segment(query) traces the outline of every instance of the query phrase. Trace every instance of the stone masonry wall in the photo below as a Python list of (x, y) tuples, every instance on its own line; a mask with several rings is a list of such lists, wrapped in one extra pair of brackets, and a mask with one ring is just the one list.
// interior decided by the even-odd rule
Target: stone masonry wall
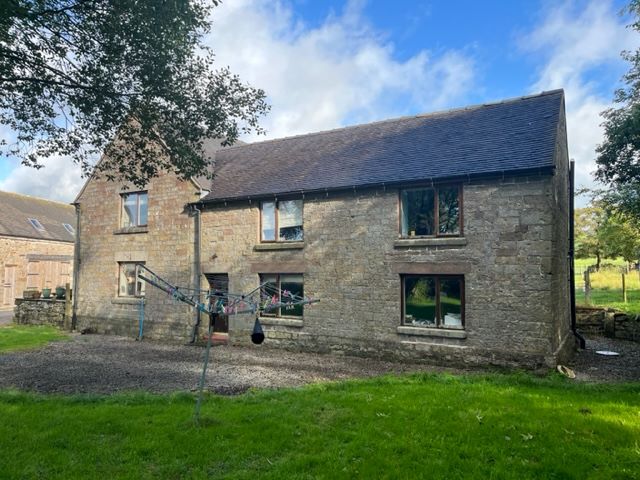
[[(69, 263), (69, 272), (68, 279), (72, 278), (72, 258), (75, 244), (68, 242), (61, 242), (46, 240), (7, 237), (1, 236), (0, 241), (0, 276), (5, 276), (5, 267), (15, 266), (15, 282), (13, 288), (13, 295), (0, 296), (1, 303), (0, 309), (12, 309), (14, 305), (14, 299), (22, 297), (23, 292), (27, 286), (27, 271), (28, 259), (30, 255), (49, 256), (54, 259), (67, 257), (65, 261)], [(57, 285), (57, 276), (51, 275), (45, 278), (47, 272), (41, 272), (39, 289), (45, 286), (55, 289)]]
[[(78, 227), (81, 242), (77, 315), (77, 329), (90, 328), (98, 332), (132, 336), (137, 336), (140, 306), (140, 298), (118, 297), (118, 262), (144, 262), (146, 266), (172, 283), (188, 287), (193, 285), (194, 259), (194, 219), (185, 208), (186, 204), (200, 199), (197, 187), (190, 181), (180, 181), (173, 175), (165, 174), (153, 180), (148, 187), (148, 228), (120, 229), (121, 202), (120, 193), (138, 191), (104, 180), (90, 180), (80, 198), (81, 218)], [(194, 312), (187, 306), (178, 302), (154, 287), (146, 284), (144, 338), (159, 338), (185, 343), (189, 338), (194, 322)]]
[(640, 341), (640, 315), (633, 315), (610, 309), (599, 307), (587, 307), (581, 306), (576, 308), (576, 321), (579, 332), (596, 335), (605, 335), (609, 337), (635, 341)]
[[(551, 291), (565, 273), (558, 259), (567, 252), (554, 252), (565, 240), (554, 238), (554, 182), (564, 182), (548, 176), (535, 176), (470, 182), (463, 186), (464, 237), (460, 239), (399, 240), (399, 193), (395, 188), (304, 196), (304, 243), (288, 249), (259, 243), (259, 202), (244, 202), (207, 208), (202, 214), (202, 273), (227, 273), (231, 292), (249, 291), (258, 285), (260, 273), (303, 273), (305, 294), (322, 299), (319, 303), (305, 308), (304, 320), (264, 319), (267, 345), (290, 348), (452, 363), (473, 363), (535, 366), (555, 363), (559, 345), (568, 334), (564, 310), (569, 298)], [(401, 328), (401, 273), (463, 274), (465, 282), (465, 331), (432, 335), (411, 327)], [(234, 342), (247, 343), (253, 318), (247, 315), (230, 317), (230, 336)]]
[(15, 302), (16, 306), (14, 312), (13, 322), (17, 324), (38, 325), (52, 325), (61, 328), (65, 327), (65, 300), (41, 299), (34, 299), (30, 300), (18, 299)]

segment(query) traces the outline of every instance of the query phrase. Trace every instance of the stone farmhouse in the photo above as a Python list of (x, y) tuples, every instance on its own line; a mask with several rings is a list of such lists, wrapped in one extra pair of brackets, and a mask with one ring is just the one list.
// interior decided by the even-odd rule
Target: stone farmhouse
[(72, 281), (72, 271), (76, 220), (74, 208), (70, 205), (25, 195), (7, 192), (0, 192), (0, 271), (3, 275), (3, 291), (0, 311), (13, 309), (15, 298), (22, 297), (24, 289), (32, 289), (42, 291), (43, 287), (54, 289)]
[[(320, 298), (319, 303), (261, 317), (267, 339), (264, 344), (286, 348), (445, 363), (520, 365), (530, 367), (555, 364), (575, 348), (570, 301), (569, 263), (569, 168), (563, 90), (494, 103), (225, 148), (215, 147), (215, 180), (180, 181), (168, 174), (155, 179), (141, 192), (99, 179), (89, 180), (75, 201), (79, 214), (78, 287), (74, 303), (77, 328), (136, 336), (143, 301), (145, 337), (183, 342), (194, 341), (207, 322), (194, 311), (135, 277), (140, 262), (174, 284), (196, 288), (225, 285), (233, 292), (246, 292), (265, 282), (293, 292)], [(231, 343), (248, 343), (254, 317), (237, 314), (216, 327), (227, 332)]]

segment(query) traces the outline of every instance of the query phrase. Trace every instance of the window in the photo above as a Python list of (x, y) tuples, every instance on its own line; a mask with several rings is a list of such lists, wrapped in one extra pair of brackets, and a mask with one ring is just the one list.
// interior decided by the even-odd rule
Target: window
[(402, 281), (403, 324), (412, 326), (462, 329), (464, 324), (464, 277), (445, 275), (441, 276), (425, 275), (404, 275)]
[[(265, 288), (268, 292), (275, 291), (279, 292), (277, 302), (287, 302), (286, 291), (300, 297), (304, 297), (303, 274), (261, 274), (260, 279), (261, 285), (266, 283)], [(294, 306), (279, 308), (263, 314), (266, 316), (275, 316), (279, 317), (284, 316), (303, 317), (303, 305), (296, 305)]]
[(128, 263), (119, 263), (119, 277), (118, 296), (123, 297), (137, 297), (144, 296), (145, 292), (145, 282), (137, 277), (140, 269), (138, 263), (126, 262)]
[(424, 236), (434, 236), (461, 235), (461, 188), (457, 186), (447, 187), (411, 189), (401, 191), (401, 236), (405, 237)]
[(122, 228), (141, 226), (146, 226), (147, 224), (148, 203), (147, 192), (138, 192), (134, 193), (122, 194)]
[(73, 226), (69, 224), (65, 223), (64, 222), (63, 227), (72, 235), (74, 235), (75, 234), (75, 230)]
[(42, 224), (36, 219), (32, 218), (28, 218), (29, 223), (37, 230), (40, 231), (46, 231), (46, 230)]
[(288, 200), (286, 201), (266, 201), (261, 203), (261, 237), (262, 241), (303, 241), (303, 200)]

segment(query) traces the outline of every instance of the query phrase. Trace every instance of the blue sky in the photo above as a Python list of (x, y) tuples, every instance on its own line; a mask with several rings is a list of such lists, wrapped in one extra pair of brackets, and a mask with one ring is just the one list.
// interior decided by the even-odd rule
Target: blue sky
[[(591, 186), (595, 145), (601, 140), (599, 112), (611, 105), (612, 94), (627, 66), (620, 58), (620, 50), (640, 47), (640, 35), (625, 27), (630, 19), (619, 15), (626, 2), (612, 0), (538, 1), (410, 1), (354, 0), (350, 1), (284, 0), (228, 0), (213, 12), (213, 31), (206, 40), (215, 51), (218, 64), (230, 68), (252, 84), (266, 90), (273, 110), (263, 122), (271, 138), (338, 127), (346, 125), (485, 102), (559, 88), (566, 90), (570, 154), (577, 162), (578, 184)], [(76, 167), (63, 158), (47, 160), (45, 168), (37, 171), (18, 166), (18, 162), (0, 158), (0, 189), (27, 193), (70, 202), (83, 182)]]

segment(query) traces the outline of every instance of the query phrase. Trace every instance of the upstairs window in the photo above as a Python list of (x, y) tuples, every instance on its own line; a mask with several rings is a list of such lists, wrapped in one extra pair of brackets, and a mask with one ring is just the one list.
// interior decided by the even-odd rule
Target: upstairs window
[(147, 226), (148, 205), (147, 192), (135, 192), (135, 193), (121, 194), (122, 203), (121, 225), (123, 228), (140, 226)]
[(118, 265), (119, 267), (118, 296), (123, 297), (142, 297), (145, 293), (145, 282), (137, 277), (140, 269), (139, 264), (130, 262), (123, 262)]
[(43, 232), (47, 230), (45, 228), (37, 219), (33, 218), (28, 218), (29, 223), (37, 230)]
[(266, 201), (261, 203), (261, 240), (266, 242), (281, 241), (303, 241), (303, 200), (287, 200), (285, 201)]
[(404, 275), (402, 281), (403, 325), (436, 328), (462, 329), (464, 324), (464, 280), (462, 276), (444, 275)]
[(425, 236), (456, 236), (461, 235), (461, 188), (457, 186), (449, 187), (409, 189), (401, 191), (401, 237)]

